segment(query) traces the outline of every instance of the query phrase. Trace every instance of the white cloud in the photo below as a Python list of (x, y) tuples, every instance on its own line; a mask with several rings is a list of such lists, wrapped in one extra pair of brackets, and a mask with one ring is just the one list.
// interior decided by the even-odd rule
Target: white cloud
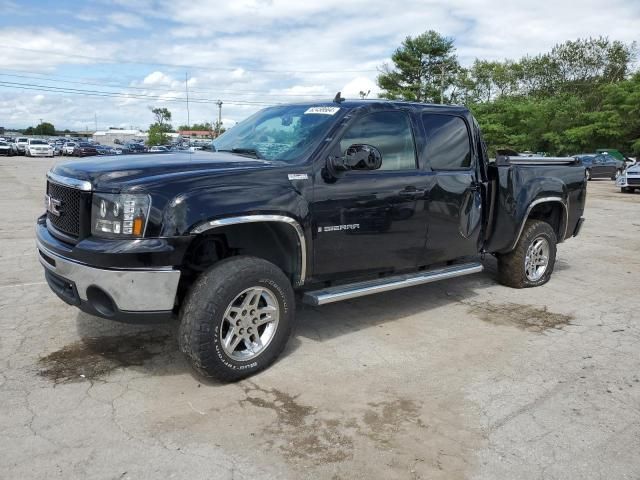
[(155, 71), (148, 75), (144, 78), (142, 83), (145, 85), (171, 85), (172, 81), (170, 77), (163, 73), (159, 71)]
[[(637, 0), (583, 0), (579, 6), (567, 0), (552, 0), (497, 2), (493, 0), (406, 0), (400, 3), (377, 0), (308, 0), (236, 0), (232, 2), (212, 2), (208, 0), (119, 0), (117, 8), (108, 0), (100, 0), (76, 15), (73, 30), (64, 31), (48, 26), (57, 24), (46, 16), (29, 15), (26, 26), (0, 28), (3, 47), (0, 69), (20, 69), (81, 78), (100, 75), (98, 82), (129, 84), (129, 96), (118, 98), (97, 98), (49, 93), (40, 101), (36, 91), (0, 90), (0, 116), (7, 125), (23, 126), (42, 116), (51, 119), (55, 125), (92, 123), (93, 112), (98, 110), (106, 123), (147, 126), (152, 120), (147, 107), (162, 104), (174, 112), (174, 124), (186, 123), (186, 105), (172, 100), (185, 96), (184, 74), (189, 74), (190, 114), (192, 123), (217, 119), (216, 99), (224, 100), (223, 117), (234, 123), (262, 107), (255, 102), (271, 103), (333, 97), (339, 89), (345, 97), (357, 97), (360, 91), (371, 90), (369, 98), (377, 96), (376, 72), (405, 37), (433, 29), (454, 38), (461, 61), (469, 65), (475, 57), (496, 59), (511, 58), (548, 51), (557, 42), (602, 34), (627, 42), (637, 39), (640, 11)], [(87, 57), (94, 57), (134, 62), (96, 66)], [(99, 87), (66, 84), (60, 81), (59, 86), (94, 89)], [(139, 35), (137, 30), (153, 22), (154, 27)], [(178, 64), (191, 66), (175, 68), (162, 64)], [(134, 63), (158, 62), (153, 67)], [(106, 19), (97, 29), (95, 20)], [(150, 95), (137, 99), (134, 94)]]
[(244, 77), (246, 73), (246, 71), (245, 70), (241, 68), (236, 68), (231, 74), (231, 78), (235, 79), (239, 79)]
[(353, 79), (344, 86), (341, 91), (341, 95), (346, 98), (360, 98), (360, 92), (368, 93), (367, 98), (376, 98), (378, 93), (380, 90), (376, 83), (369, 78), (361, 76)]
[(23, 69), (31, 71), (45, 71), (50, 70), (59, 65), (88, 64), (93, 62), (85, 57), (99, 56), (106, 59), (113, 53), (114, 49), (110, 44), (99, 42), (90, 42), (74, 33), (68, 33), (49, 27), (26, 26), (21, 28), (13, 27), (0, 28), (0, 37), (2, 45), (0, 68), (7, 69)]
[(145, 28), (146, 24), (143, 19), (139, 16), (129, 13), (118, 12), (107, 15), (107, 18), (110, 22), (120, 27), (127, 28)]

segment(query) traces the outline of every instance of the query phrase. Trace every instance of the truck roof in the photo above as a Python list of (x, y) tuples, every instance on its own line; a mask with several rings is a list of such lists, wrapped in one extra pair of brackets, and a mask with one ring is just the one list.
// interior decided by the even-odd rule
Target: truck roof
[(418, 108), (424, 108), (435, 109), (452, 112), (453, 113), (464, 113), (469, 112), (467, 107), (460, 105), (453, 105), (426, 103), (411, 101), (382, 99), (376, 98), (378, 99), (346, 99), (339, 103), (333, 100), (309, 102), (302, 101), (293, 103), (291, 104), (311, 105), (324, 106), (329, 105), (343, 107), (351, 109), (363, 106), (369, 106), (378, 104), (382, 105), (407, 106)]

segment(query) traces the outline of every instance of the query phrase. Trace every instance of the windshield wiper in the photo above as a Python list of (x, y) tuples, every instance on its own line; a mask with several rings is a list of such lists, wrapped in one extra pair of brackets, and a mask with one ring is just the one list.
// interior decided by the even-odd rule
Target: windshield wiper
[(233, 148), (231, 149), (222, 149), (216, 151), (223, 152), (228, 152), (239, 155), (246, 156), (251, 156), (257, 159), (263, 159), (260, 153), (256, 149), (252, 148)]

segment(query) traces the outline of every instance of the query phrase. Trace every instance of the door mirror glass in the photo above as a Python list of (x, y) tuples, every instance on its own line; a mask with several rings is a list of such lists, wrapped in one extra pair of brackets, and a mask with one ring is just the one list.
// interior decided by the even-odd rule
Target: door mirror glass
[(380, 168), (382, 164), (382, 156), (379, 150), (373, 146), (365, 144), (354, 144), (348, 147), (343, 157), (334, 159), (334, 167), (338, 170), (375, 170)]

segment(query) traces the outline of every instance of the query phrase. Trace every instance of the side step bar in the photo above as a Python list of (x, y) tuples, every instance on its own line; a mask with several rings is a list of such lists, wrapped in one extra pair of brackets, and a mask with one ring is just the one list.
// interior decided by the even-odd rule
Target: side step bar
[(303, 297), (303, 302), (312, 305), (317, 306), (355, 298), (368, 295), (447, 279), (481, 272), (483, 268), (481, 263), (473, 262), (426, 271), (355, 283), (336, 286), (324, 289), (306, 292)]

